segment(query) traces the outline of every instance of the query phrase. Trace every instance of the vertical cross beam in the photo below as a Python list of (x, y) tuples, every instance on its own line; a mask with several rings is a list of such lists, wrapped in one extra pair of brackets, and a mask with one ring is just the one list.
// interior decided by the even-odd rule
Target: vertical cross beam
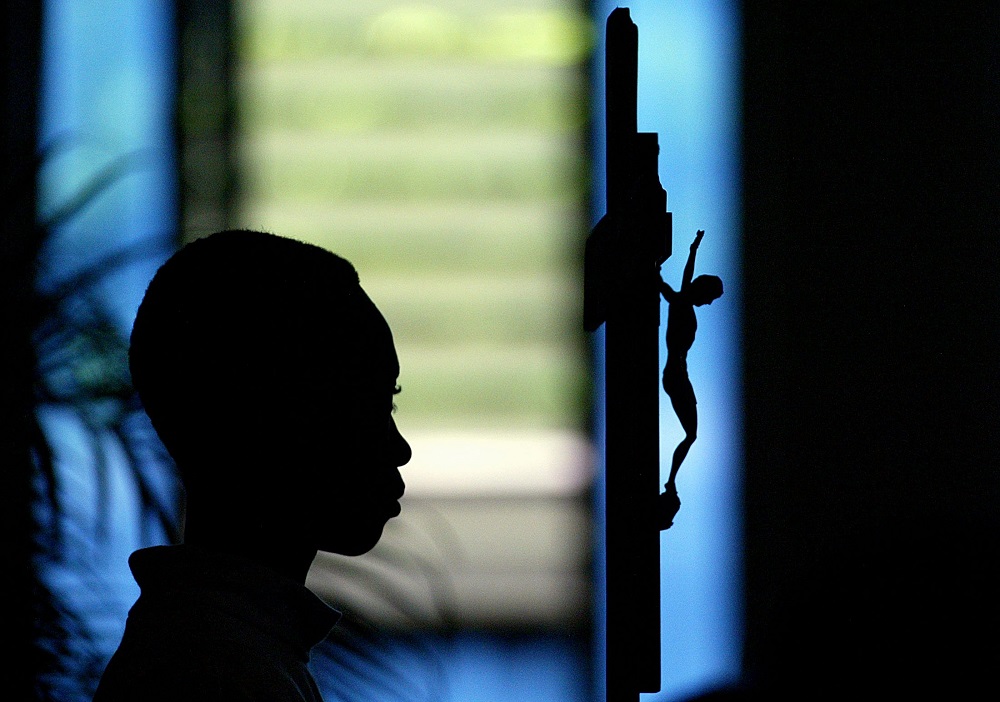
[(659, 534), (655, 514), (659, 485), (659, 318), (658, 266), (669, 256), (671, 222), (657, 172), (658, 143), (656, 133), (638, 133), (636, 112), (638, 31), (626, 8), (618, 8), (608, 17), (606, 47), (607, 214), (588, 240), (585, 268), (585, 324), (591, 331), (605, 321), (606, 432), (607, 694), (608, 702), (638, 702), (639, 693), (660, 691)]

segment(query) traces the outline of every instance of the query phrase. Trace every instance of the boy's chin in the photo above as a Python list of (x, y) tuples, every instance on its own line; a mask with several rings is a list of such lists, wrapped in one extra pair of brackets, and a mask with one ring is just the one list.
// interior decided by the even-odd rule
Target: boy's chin
[(381, 539), (384, 527), (384, 522), (380, 525), (358, 530), (350, 534), (339, 534), (333, 538), (321, 541), (317, 550), (348, 556), (360, 556), (372, 550)]

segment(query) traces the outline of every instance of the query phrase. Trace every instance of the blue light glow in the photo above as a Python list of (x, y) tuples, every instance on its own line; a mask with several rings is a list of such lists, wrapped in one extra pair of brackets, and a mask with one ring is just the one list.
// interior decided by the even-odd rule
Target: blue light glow
[(122, 267), (101, 282), (100, 291), (124, 333), (128, 331), (145, 286), (168, 251), (157, 249), (176, 241), (176, 191), (173, 149), (174, 44), (172, 6), (169, 2), (138, 2), (134, 0), (90, 0), (83, 2), (49, 0), (45, 3), (39, 144), (46, 154), (39, 177), (39, 216), (45, 220), (102, 170), (124, 158), (121, 175), (75, 216), (54, 229), (43, 252), (39, 284), (44, 289), (123, 247), (149, 241), (152, 256)]
[[(65, 332), (68, 319), (94, 330), (105, 318), (116, 333), (106, 357), (88, 352), (102, 364), (90, 367), (90, 376), (104, 371), (106, 366), (122, 371), (127, 335), (146, 284), (176, 241), (176, 189), (173, 136), (174, 50), (173, 4), (164, 0), (46, 0), (44, 15), (38, 144), (42, 157), (38, 180), (38, 219), (47, 231), (39, 257), (37, 290), (57, 300), (67, 315), (48, 324)], [(82, 699), (91, 697), (94, 671), (99, 671), (120, 640), (126, 612), (139, 592), (127, 567), (127, 557), (134, 549), (166, 540), (159, 526), (141, 514), (136, 470), (143, 469), (144, 486), (151, 498), (172, 507), (176, 501), (172, 472), (148, 466), (144, 456), (129, 460), (111, 418), (121, 406), (115, 399), (104, 403), (41, 403), (38, 418), (52, 449), (59, 488), (60, 528), (69, 536), (61, 552), (46, 553), (39, 563), (39, 576), (88, 634), (66, 642), (64, 686)], [(47, 359), (67, 386), (86, 381), (87, 371), (79, 345), (40, 349), (40, 367)], [(53, 216), (88, 191), (84, 204), (66, 218)], [(38, 518), (53, 514), (51, 503), (36, 504)], [(94, 274), (82, 285), (67, 284), (88, 269)]]

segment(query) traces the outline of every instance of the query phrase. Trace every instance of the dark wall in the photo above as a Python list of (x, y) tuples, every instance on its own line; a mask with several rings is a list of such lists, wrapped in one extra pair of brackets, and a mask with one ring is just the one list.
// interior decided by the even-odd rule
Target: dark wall
[[(811, 616), (834, 607), (882, 607), (872, 599), (873, 577), (897, 592), (900, 617), (921, 616), (916, 607), (952, 607), (961, 596), (947, 581), (982, 583), (996, 575), (991, 540), (1000, 508), (997, 343), (1000, 338), (1000, 251), (997, 232), (1000, 158), (1000, 4), (986, 2), (943, 4), (937, 9), (914, 3), (846, 3), (754, 2), (744, 6), (744, 207), (746, 306), (746, 471), (747, 665), (771, 671), (817, 639), (859, 641), (872, 633), (854, 617), (851, 629), (824, 630)], [(903, 649), (903, 628), (897, 621), (882, 648)], [(968, 632), (924, 629), (917, 638), (926, 643), (945, 633), (963, 636)], [(964, 615), (975, 616), (981, 603), (966, 602)]]
[(37, 124), (37, 92), (42, 18), (39, 3), (16, 0), (3, 4), (3, 39), (2, 129), (4, 206), (0, 236), (0, 338), (3, 342), (0, 357), (0, 468), (5, 537), (4, 566), (7, 597), (12, 604), (3, 629), (3, 649), (10, 660), (19, 662), (4, 683), (4, 698), (30, 700), (36, 671), (42, 664), (32, 647), (34, 582), (32, 578), (31, 549), (33, 527), (30, 509), (32, 467), (29, 446), (33, 425), (31, 412), (32, 404), (33, 354), (30, 342), (32, 323), (30, 284), (33, 278), (33, 265), (39, 241), (34, 227), (35, 209), (35, 136)]

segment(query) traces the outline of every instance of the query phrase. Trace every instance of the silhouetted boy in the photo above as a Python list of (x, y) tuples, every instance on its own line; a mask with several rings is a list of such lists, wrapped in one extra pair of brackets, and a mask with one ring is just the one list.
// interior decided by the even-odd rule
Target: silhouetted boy
[(386, 521), (397, 514), (404, 487), (398, 468), (410, 459), (410, 448), (397, 430), (391, 414), (399, 367), (389, 326), (362, 288), (351, 263), (321, 248), (265, 233), (228, 230), (187, 245), (166, 262), (152, 279), (138, 312), (131, 337), (130, 364), (134, 382), (153, 425), (179, 467), (186, 492), (184, 544), (138, 550), (128, 561), (142, 593), (130, 612), (122, 642), (105, 671), (94, 701), (321, 700), (307, 666), (311, 647), (326, 637), (340, 615), (303, 586), (307, 572), (318, 550), (349, 555), (364, 554), (379, 541)]

